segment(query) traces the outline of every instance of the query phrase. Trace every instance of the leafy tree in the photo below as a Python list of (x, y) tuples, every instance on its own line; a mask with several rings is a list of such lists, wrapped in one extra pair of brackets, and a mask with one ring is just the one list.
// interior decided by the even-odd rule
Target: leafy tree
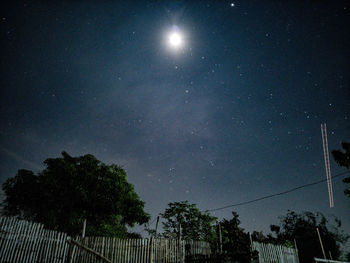
[(239, 227), (240, 223), (239, 216), (234, 210), (232, 213), (233, 218), (229, 220), (223, 219), (220, 223), (222, 238), (223, 252), (230, 258), (232, 262), (250, 262), (251, 257), (250, 248), (250, 241), (249, 234), (244, 232), (243, 228)]
[(281, 245), (287, 247), (294, 248), (294, 244), (292, 241), (288, 240), (285, 239), (278, 235), (276, 236), (273, 235), (273, 233), (279, 233), (280, 231), (280, 226), (275, 225), (271, 225), (269, 229), (273, 232), (266, 235), (261, 231), (253, 231), (251, 235), (253, 241), (256, 241), (262, 243), (267, 243), (277, 245)]
[(214, 226), (216, 218), (212, 216), (207, 212), (202, 212), (197, 208), (195, 204), (189, 204), (188, 201), (183, 201), (181, 202), (177, 202), (169, 203), (167, 208), (161, 215), (165, 222), (162, 222), (164, 231), (163, 236), (169, 238), (178, 238), (179, 236), (180, 224), (181, 226), (182, 238), (188, 240), (200, 240), (212, 242), (215, 238), (215, 230)]
[(149, 236), (153, 237), (154, 238), (162, 238), (163, 236), (162, 234), (156, 231), (156, 229), (149, 228), (149, 225), (148, 227), (147, 225), (145, 229)]
[(348, 252), (345, 256), (345, 260), (349, 262), (350, 260), (350, 252)]
[(46, 168), (36, 175), (31, 171), (20, 169), (15, 177), (7, 179), (3, 185), (3, 189), (6, 195), (4, 202), (3, 214), (43, 223), (46, 227), (66, 232), (72, 235), (80, 234), (84, 218), (87, 221), (86, 235), (128, 236), (126, 226), (132, 226), (136, 223), (141, 224), (148, 222), (149, 216), (144, 210), (144, 203), (135, 192), (133, 186), (127, 182), (126, 173), (122, 168), (114, 164), (107, 165), (98, 160), (94, 156), (89, 154), (78, 157), (73, 157), (64, 151), (61, 158), (49, 158), (44, 161)]
[[(346, 167), (347, 171), (348, 170), (350, 169), (350, 143), (346, 142), (342, 142), (342, 144), (341, 144), (344, 151), (343, 153), (341, 150), (334, 150), (332, 151), (332, 155), (334, 159), (340, 167), (341, 166)], [(344, 190), (344, 192), (345, 194), (350, 197), (350, 187), (349, 187)], [(343, 182), (350, 185), (350, 177), (348, 177), (344, 179)]]
[(317, 227), (319, 229), (325, 250), (327, 253), (331, 252), (333, 259), (338, 259), (340, 255), (340, 245), (346, 241), (348, 237), (340, 230), (341, 224), (340, 220), (336, 218), (334, 220), (335, 225), (331, 224), (325, 217), (324, 215), (320, 213), (304, 212), (299, 214), (293, 211), (288, 211), (287, 215), (280, 217), (280, 226), (271, 226), (277, 235), (277, 239), (282, 240), (291, 244), (295, 238), (298, 248), (300, 263), (308, 262), (312, 262), (314, 257), (323, 258), (322, 252), (319, 241), (316, 229)]
[[(279, 245), (284, 245), (284, 242), (280, 240), (279, 240), (270, 233), (266, 235), (261, 231), (254, 231), (251, 233), (251, 237), (253, 241), (256, 241), (262, 243), (269, 243)], [(279, 232), (279, 226), (272, 225), (270, 228), (271, 228), (271, 231), (278, 230)]]

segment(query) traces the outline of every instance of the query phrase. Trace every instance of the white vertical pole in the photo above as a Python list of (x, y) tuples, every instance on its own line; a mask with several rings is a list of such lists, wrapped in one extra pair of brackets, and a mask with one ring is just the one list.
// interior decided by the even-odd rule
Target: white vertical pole
[(86, 226), (86, 221), (88, 220), (84, 219), (83, 228), (82, 234), (82, 238), (85, 238)]

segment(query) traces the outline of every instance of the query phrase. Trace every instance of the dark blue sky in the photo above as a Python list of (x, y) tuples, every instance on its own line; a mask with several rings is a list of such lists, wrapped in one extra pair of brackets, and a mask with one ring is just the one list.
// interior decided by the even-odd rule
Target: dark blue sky
[[(268, 195), (325, 178), (320, 123), (327, 123), (330, 150), (340, 148), (341, 141), (350, 141), (349, 38), (349, 18), (350, 6), (340, 1), (307, 1), (233, 1), (233, 8), (230, 1), (55, 1), (9, 1), (1, 11), (0, 170), (0, 183), (13, 176), (20, 167), (37, 171), (43, 168), (42, 162), (49, 157), (58, 157), (63, 149), (72, 155), (93, 154), (103, 162), (121, 164), (127, 171), (129, 180), (146, 204), (146, 211), (154, 216), (163, 211), (169, 202), (187, 200), (198, 205), (200, 209), (211, 209)], [(346, 185), (338, 178), (333, 180), (335, 207), (330, 210), (326, 183), (234, 209), (239, 213), (243, 226), (248, 230), (265, 230), (289, 209), (299, 211), (319, 211), (328, 216), (332, 214), (340, 218), (346, 231), (350, 232), (349, 198), (344, 197), (343, 191)], [(164, 41), (164, 34), (175, 26), (186, 35), (182, 52), (171, 52)], [(232, 208), (215, 212), (215, 216), (230, 218)], [(331, 160), (332, 175), (345, 171)]]

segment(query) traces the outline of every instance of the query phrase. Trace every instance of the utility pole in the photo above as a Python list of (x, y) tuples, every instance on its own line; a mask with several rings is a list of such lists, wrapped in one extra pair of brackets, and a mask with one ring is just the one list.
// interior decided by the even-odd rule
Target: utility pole
[(157, 231), (159, 220), (159, 216), (157, 216), (156, 226), (155, 233), (155, 237), (157, 237)]

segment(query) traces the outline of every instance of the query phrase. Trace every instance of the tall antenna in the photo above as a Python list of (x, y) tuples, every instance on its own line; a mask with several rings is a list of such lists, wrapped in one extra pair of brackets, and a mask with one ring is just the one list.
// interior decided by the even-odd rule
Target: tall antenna
[(323, 147), (325, 163), (325, 165), (327, 180), (328, 189), (329, 197), (330, 208), (334, 207), (333, 193), (332, 188), (331, 173), (330, 168), (329, 155), (328, 146), (327, 135), (326, 124), (321, 124), (321, 130)]

